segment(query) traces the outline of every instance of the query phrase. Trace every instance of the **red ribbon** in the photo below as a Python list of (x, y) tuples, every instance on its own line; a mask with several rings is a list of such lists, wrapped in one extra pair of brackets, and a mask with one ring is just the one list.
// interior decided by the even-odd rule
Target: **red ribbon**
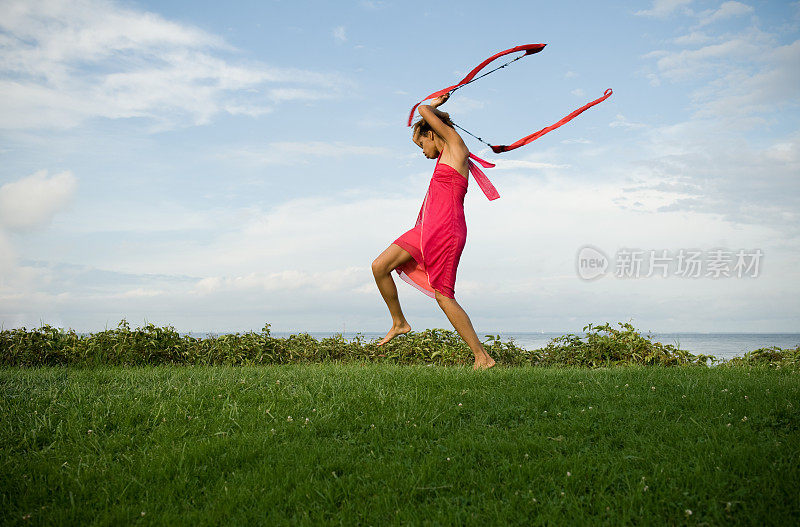
[(510, 145), (489, 145), (494, 153), (500, 153), (515, 149), (525, 145), (533, 141), (568, 122), (581, 113), (591, 107), (605, 100), (614, 92), (610, 88), (605, 91), (603, 96), (590, 102), (578, 109), (572, 112), (557, 122), (534, 133), (518, 140)]
[[(408, 126), (411, 126), (415, 110), (422, 102), (448, 93), (472, 81), (478, 72), (498, 58), (508, 54), (520, 51), (525, 51), (525, 56), (536, 53), (542, 50), (546, 44), (526, 44), (502, 51), (486, 59), (457, 84), (434, 92), (412, 107), (408, 121)], [(590, 102), (569, 114), (557, 122), (523, 138), (509, 145), (489, 145), (495, 153), (506, 152), (528, 144), (549, 132), (561, 126), (589, 108), (603, 101), (614, 93), (610, 88), (605, 91), (603, 96)]]
[(506, 50), (502, 51), (485, 60), (475, 68), (463, 79), (457, 84), (433, 93), (423, 99), (413, 107), (410, 113), (407, 126), (411, 126), (415, 110), (424, 101), (441, 96), (471, 81), (477, 73), (489, 64), (498, 58), (508, 54), (520, 51), (525, 51), (525, 56), (540, 52), (547, 44), (528, 44), (519, 46)]

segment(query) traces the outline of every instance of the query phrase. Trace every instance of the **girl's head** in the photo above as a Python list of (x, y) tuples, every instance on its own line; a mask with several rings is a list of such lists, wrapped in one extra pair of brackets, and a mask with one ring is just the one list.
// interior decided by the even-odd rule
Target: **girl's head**
[[(425, 156), (432, 159), (438, 157), (445, 143), (436, 133), (424, 119), (420, 119), (413, 124), (412, 141), (422, 149)], [(444, 112), (439, 112), (437, 114), (444, 124), (454, 127), (452, 122), (448, 114)]]

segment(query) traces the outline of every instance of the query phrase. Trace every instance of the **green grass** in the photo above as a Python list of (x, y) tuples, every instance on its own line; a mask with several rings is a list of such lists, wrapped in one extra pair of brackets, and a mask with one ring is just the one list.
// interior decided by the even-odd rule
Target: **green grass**
[(537, 367), (496, 368), (480, 373), (464, 367), (334, 364), (272, 366), (174, 366), (0, 369), (0, 449), (0, 521), (5, 524), (321, 525), (790, 525), (800, 520), (800, 375), (794, 370), (759, 367), (719, 368), (636, 366), (605, 369)]

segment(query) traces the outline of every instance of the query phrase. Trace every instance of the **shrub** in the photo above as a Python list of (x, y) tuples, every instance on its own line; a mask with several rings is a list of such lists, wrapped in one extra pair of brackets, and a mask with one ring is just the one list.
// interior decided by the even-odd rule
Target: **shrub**
[[(182, 336), (172, 327), (157, 327), (152, 324), (132, 330), (124, 318), (116, 328), (92, 334), (79, 334), (47, 325), (29, 330), (25, 328), (0, 331), (0, 365), (22, 367), (56, 365), (146, 365), (169, 364), (192, 365), (240, 365), (327, 362), (385, 362), (407, 365), (415, 364), (466, 365), (473, 362), (472, 352), (455, 331), (435, 328), (406, 334), (378, 347), (379, 339), (368, 341), (360, 334), (348, 342), (341, 334), (317, 340), (307, 333), (294, 334), (286, 338), (277, 338), (270, 335), (270, 325), (266, 323), (260, 333), (250, 332), (196, 338), (186, 335)], [(528, 350), (515, 344), (513, 338), (504, 343), (498, 335), (485, 335), (484, 347), (499, 364), (510, 366), (577, 366), (590, 368), (629, 365), (706, 366), (708, 361), (717, 362), (715, 357), (708, 355), (694, 355), (675, 346), (658, 343), (639, 333), (629, 323), (618, 323), (620, 330), (606, 323), (601, 325), (589, 324), (583, 328), (584, 335), (567, 334), (553, 339), (542, 349)], [(729, 366), (766, 364), (772, 367), (800, 367), (800, 348), (785, 350), (775, 347), (756, 350), (722, 364)]]

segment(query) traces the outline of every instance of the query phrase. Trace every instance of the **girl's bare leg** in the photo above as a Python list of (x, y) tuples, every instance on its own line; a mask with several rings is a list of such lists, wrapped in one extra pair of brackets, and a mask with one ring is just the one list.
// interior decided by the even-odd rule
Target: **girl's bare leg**
[(477, 370), (490, 368), (495, 365), (495, 361), (485, 350), (477, 335), (467, 314), (455, 299), (449, 298), (436, 291), (436, 299), (442, 309), (458, 333), (467, 344), (473, 352), (475, 359), (473, 369)]
[(378, 288), (388, 307), (392, 318), (392, 327), (384, 338), (380, 341), (379, 346), (385, 344), (398, 335), (408, 333), (411, 329), (402, 312), (398, 297), (397, 289), (391, 274), (396, 267), (412, 259), (411, 254), (396, 244), (392, 244), (372, 262), (372, 269)]

